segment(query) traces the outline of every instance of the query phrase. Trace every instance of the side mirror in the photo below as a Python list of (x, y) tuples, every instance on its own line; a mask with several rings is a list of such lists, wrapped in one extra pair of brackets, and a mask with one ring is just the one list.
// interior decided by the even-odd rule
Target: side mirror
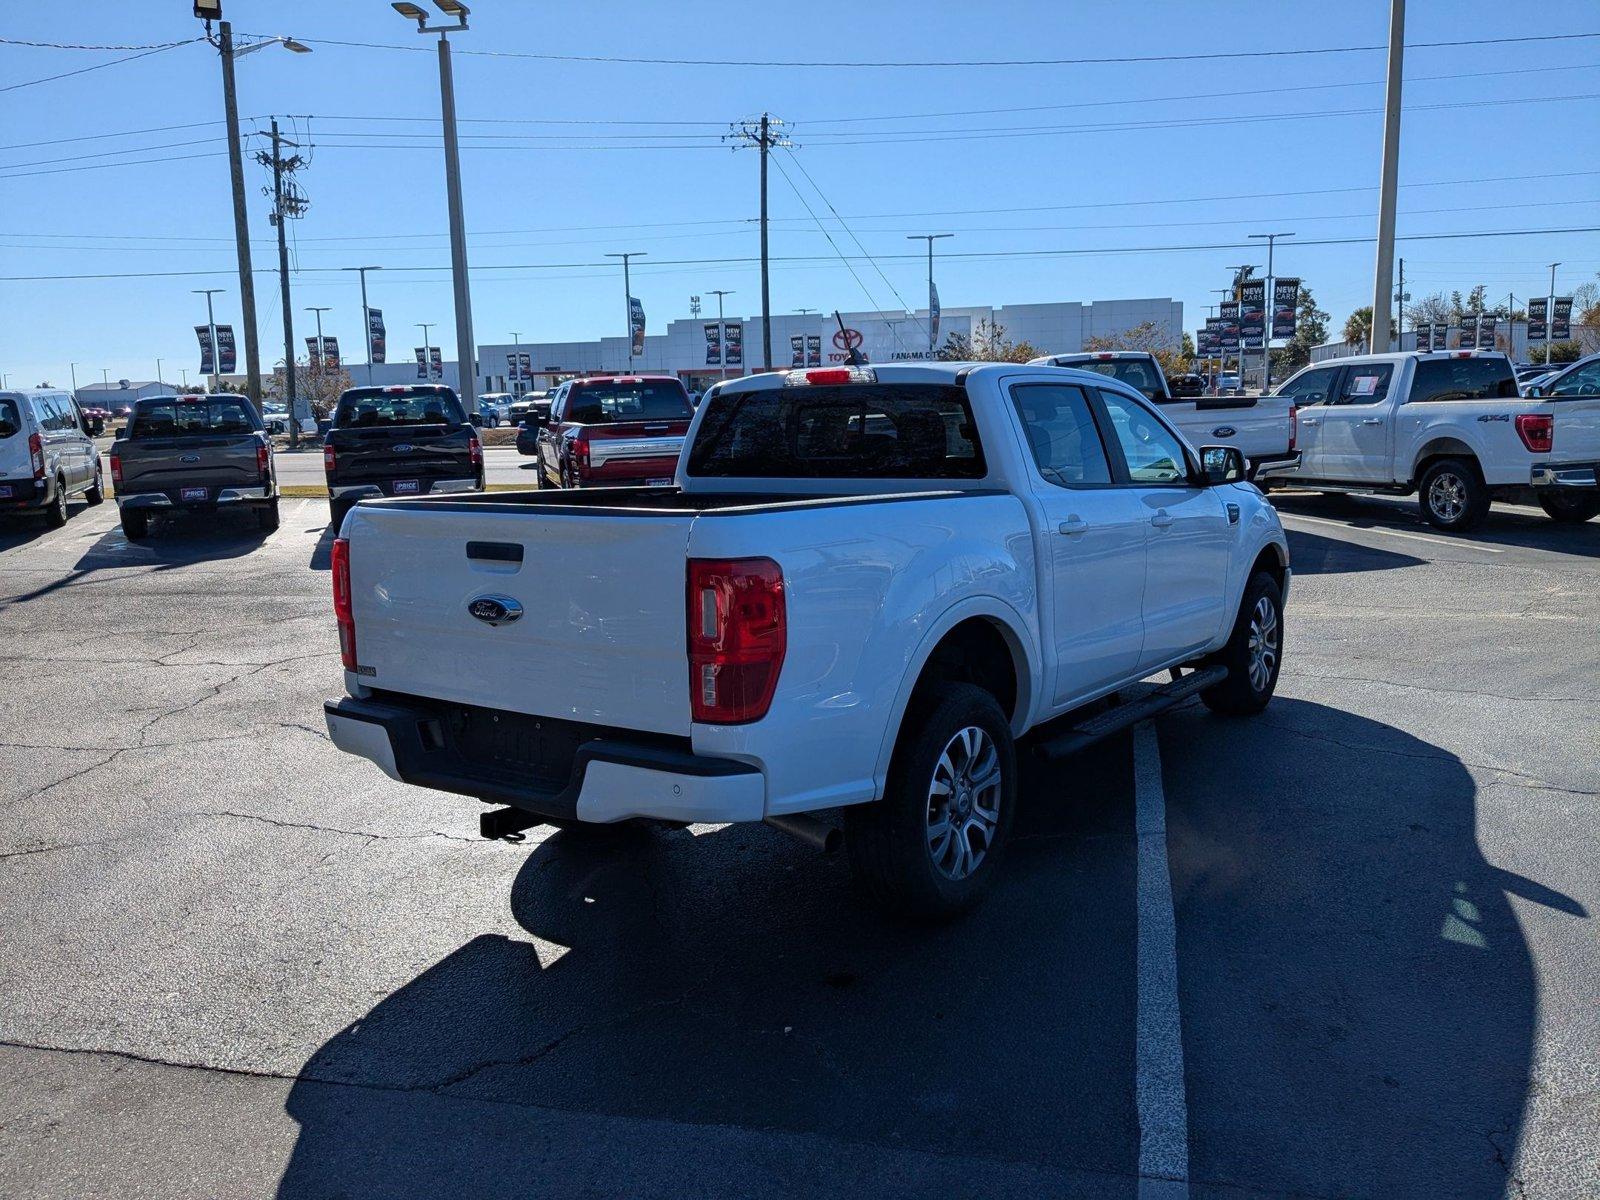
[(1236, 446), (1206, 446), (1200, 450), (1204, 474), (1210, 486), (1242, 482), (1247, 479), (1247, 469), (1243, 454)]
[(1528, 397), (1540, 397), (1545, 394), (1543, 386), (1537, 385), (1531, 385), (1525, 389), (1524, 394)]

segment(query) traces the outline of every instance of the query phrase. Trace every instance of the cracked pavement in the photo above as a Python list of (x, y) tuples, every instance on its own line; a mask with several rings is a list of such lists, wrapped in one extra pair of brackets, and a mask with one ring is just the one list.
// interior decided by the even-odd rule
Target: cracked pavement
[[(0, 1095), (0, 1195), (15, 1196), (793, 1195), (1136, 1196), (1134, 845), (1130, 746), (1118, 740), (1048, 770), (1029, 760), (1014, 855), (991, 903), (947, 930), (911, 929), (877, 915), (851, 890), (844, 867), (759, 826), (611, 836), (531, 833), (521, 845), (478, 840), (475, 802), (398, 785), (326, 741), (319, 704), (340, 688), (320, 502), (289, 502), (281, 531), (264, 540), (243, 522), (187, 525), (130, 547), (110, 507), (75, 512), (66, 529), (0, 526)], [(1600, 848), (1600, 523), (1575, 531), (1499, 506), (1479, 545), (1430, 538), (1408, 505), (1286, 496), (1296, 569), (1280, 698), (1262, 719), (1222, 722), (1193, 704), (1159, 721), (1176, 920), (1192, 1196), (1577, 1196), (1600, 1192), (1600, 1011), (1594, 1003)]]

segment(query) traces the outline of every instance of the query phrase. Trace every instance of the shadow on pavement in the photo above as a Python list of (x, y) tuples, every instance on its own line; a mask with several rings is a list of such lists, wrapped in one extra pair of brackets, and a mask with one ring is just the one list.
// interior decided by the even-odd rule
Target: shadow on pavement
[(337, 539), (338, 529), (329, 522), (324, 528), (314, 548), (308, 565), (310, 569), (320, 571), (331, 570), (331, 549), (333, 542)]
[(1467, 534), (1451, 534), (1435, 528), (1420, 517), (1415, 497), (1404, 498), (1273, 491), (1269, 499), (1285, 514), (1344, 521), (1356, 529), (1390, 529), (1427, 534), (1439, 538), (1494, 546), (1517, 547), (1591, 558), (1600, 557), (1600, 518), (1581, 524), (1561, 524), (1550, 519), (1536, 508), (1495, 503), (1484, 523)]
[(1017, 843), (995, 895), (968, 919), (938, 930), (909, 926), (879, 915), (849, 887), (843, 862), (821, 857), (760, 825), (611, 838), (558, 832), (535, 847), (512, 886), (512, 914), (537, 941), (476, 936), (331, 1039), (306, 1064), (285, 1105), (301, 1129), (280, 1197), (462, 1195), (683, 1195), (833, 1194), (916, 1195), (981, 1187), (982, 1194), (1132, 1196), (1137, 1141), (1133, 1108), (1134, 912), (1129, 750), (1125, 741), (1050, 771), (1030, 767)]
[(1223, 723), (1187, 709), (1162, 725), (1190, 1123), (1191, 1178), (1201, 1184), (1252, 1186), (1270, 1194), (1495, 1197), (1506, 1195), (1523, 1116), (1538, 1009), (1537, 985), (1530, 954), (1508, 894), (1585, 917), (1577, 902), (1484, 861), (1475, 838), (1475, 782), (1458, 758), (1390, 726), (1316, 704), (1280, 698), (1260, 719)]
[(1285, 529), (1293, 572), (1297, 576), (1379, 571), (1423, 565), (1425, 560), (1406, 554), (1370, 547), (1350, 541), (1307, 533), (1294, 529)]

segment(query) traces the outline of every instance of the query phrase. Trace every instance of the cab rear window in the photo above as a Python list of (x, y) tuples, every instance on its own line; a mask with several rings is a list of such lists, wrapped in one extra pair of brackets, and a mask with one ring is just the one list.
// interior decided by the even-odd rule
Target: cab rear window
[(1520, 393), (1510, 362), (1503, 358), (1453, 358), (1419, 361), (1409, 400), (1414, 402), (1516, 398)]
[(595, 424), (647, 420), (686, 420), (694, 414), (686, 392), (676, 381), (641, 381), (636, 383), (623, 382), (586, 385), (572, 388), (567, 401), (566, 421), (583, 424)]
[(1062, 364), (1073, 369), (1090, 371), (1110, 377), (1133, 387), (1147, 398), (1156, 401), (1166, 400), (1165, 388), (1159, 370), (1144, 359), (1116, 359), (1110, 360), (1088, 359)]
[(12, 437), (20, 432), (21, 424), (19, 411), (14, 401), (7, 398), (0, 398), (0, 439)]
[(128, 437), (133, 440), (176, 436), (186, 434), (204, 434), (249, 433), (259, 427), (247, 403), (241, 399), (218, 397), (198, 400), (163, 398), (138, 401), (129, 424)]
[(688, 474), (718, 478), (783, 478), (976, 479), (986, 475), (984, 458), (965, 389), (953, 386), (927, 385), (850, 384), (837, 386), (795, 387), (718, 394), (711, 398), (690, 451)]
[(340, 399), (333, 423), (335, 428), (374, 428), (431, 425), (458, 425), (464, 420), (461, 408), (453, 394), (437, 391), (346, 395)]

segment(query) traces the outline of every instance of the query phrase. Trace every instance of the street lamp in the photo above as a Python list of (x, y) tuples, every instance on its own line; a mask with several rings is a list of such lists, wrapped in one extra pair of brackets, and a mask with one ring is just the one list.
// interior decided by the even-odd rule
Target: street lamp
[(624, 270), (626, 326), (628, 341), (628, 371), (632, 372), (634, 363), (633, 346), (632, 315), (633, 298), (631, 294), (631, 288), (629, 272), (629, 264), (631, 257), (647, 256), (647, 252), (609, 252), (604, 256), (621, 258)]
[[(221, 63), (226, 127), (229, 146), (230, 174), (234, 216), (237, 263), (241, 295), (241, 314), (247, 378), (247, 394), (259, 409), (262, 399), (255, 303), (243, 174), (241, 134), (239, 124), (234, 67), (235, 59), (276, 44), (298, 54), (310, 53), (312, 48), (290, 37), (274, 37), (235, 48), (231, 22), (220, 21), (219, 36), (212, 44), (218, 49)], [(210, 21), (220, 15), (220, 3), (196, 3), (195, 13), (206, 20), (207, 38), (210, 42)]]
[(517, 396), (523, 395), (525, 390), (522, 386), (522, 376), (520, 366), (520, 337), (520, 331), (510, 331), (513, 338), (514, 352), (512, 363), (512, 382), (513, 390)]
[(1265, 315), (1263, 335), (1264, 373), (1262, 392), (1266, 393), (1270, 390), (1271, 378), (1271, 361), (1270, 357), (1272, 336), (1273, 312), (1274, 307), (1273, 298), (1274, 277), (1273, 260), (1274, 243), (1277, 238), (1295, 236), (1293, 232), (1251, 233), (1249, 238), (1266, 240), (1268, 244), (1268, 258), (1265, 288)]
[(206, 296), (208, 315), (208, 336), (212, 368), (210, 391), (215, 392), (219, 390), (220, 376), (220, 365), (212, 295), (226, 291), (217, 287), (213, 289), (191, 289), (192, 294), (202, 294)]
[(319, 402), (322, 398), (321, 385), (324, 368), (324, 342), (322, 330), (322, 312), (331, 311), (331, 306), (306, 306), (305, 310), (314, 312), (317, 331), (316, 340), (316, 352), (311, 364), (313, 368), (312, 373), (317, 382)]
[(714, 289), (710, 294), (716, 295), (718, 302), (718, 314), (719, 380), (726, 379), (726, 350), (725, 325), (723, 319), (723, 304), (725, 296), (736, 293), (732, 290)]
[(936, 234), (906, 235), (908, 240), (925, 240), (927, 244), (927, 274), (929, 309), (928, 328), (929, 339), (928, 344), (930, 360), (936, 356), (937, 320), (938, 300), (933, 277), (933, 241), (940, 239), (954, 237), (950, 232)]
[(429, 341), (429, 330), (437, 323), (416, 323), (416, 327), (421, 328), (424, 335), (423, 376), (425, 380), (431, 378), (431, 345)]
[(373, 376), (372, 372), (373, 358), (371, 312), (367, 301), (366, 272), (384, 269), (380, 266), (344, 267), (342, 270), (359, 272), (360, 280), (365, 343), (366, 350), (368, 386), (373, 385)]
[(429, 26), (427, 13), (419, 5), (402, 1), (391, 5), (402, 16), (417, 23), (419, 34), (437, 33), (443, 133), (454, 291), (456, 338), (460, 363), (458, 392), (468, 414), (477, 412), (475, 389), (476, 358), (471, 312), (453, 82), (448, 32), (466, 31), (469, 8), (458, 0), (434, 0), (436, 7), (456, 23), (448, 26)]

